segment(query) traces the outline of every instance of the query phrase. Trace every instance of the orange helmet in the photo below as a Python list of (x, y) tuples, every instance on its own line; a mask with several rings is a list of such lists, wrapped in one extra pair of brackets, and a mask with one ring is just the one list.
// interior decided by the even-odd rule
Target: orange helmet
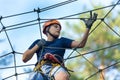
[(57, 24), (60, 25), (61, 28), (60, 22), (58, 20), (54, 19), (52, 20), (46, 21), (43, 26), (43, 33), (46, 34), (46, 28), (51, 25), (53, 24)]

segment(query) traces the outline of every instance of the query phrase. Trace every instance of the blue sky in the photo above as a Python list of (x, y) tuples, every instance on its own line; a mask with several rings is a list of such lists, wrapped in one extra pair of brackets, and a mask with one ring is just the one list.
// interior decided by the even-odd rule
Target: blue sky
[[(67, 0), (0, 0), (0, 16), (4, 17), (10, 15), (26, 12), (31, 11), (38, 8), (39, 7), (40, 9), (58, 3), (65, 1)], [(91, 10), (93, 9), (91, 5), (90, 4), (91, 2), (95, 4), (96, 5), (102, 4), (102, 5), (106, 6), (111, 4), (112, 0), (79, 0), (77, 1), (72, 3), (56, 8), (43, 12), (40, 13), (40, 18), (47, 18), (45, 19), (53, 18), (57, 18), (62, 17), (73, 14), (83, 12), (83, 8), (85, 5)], [(23, 28), (7, 31), (7, 32), (15, 51), (23, 53), (29, 46), (34, 40), (40, 38), (38, 25), (34, 25), (36, 26), (32, 26), (24, 28)], [(2, 21), (5, 27), (6, 26), (7, 26), (22, 22), (27, 21), (29, 21), (37, 18), (37, 14), (35, 13), (31, 13), (33, 14), (30, 14), (19, 16), (14, 17), (10, 18), (3, 19)], [(6, 40), (4, 42), (0, 43), (0, 53), (4, 53), (3, 52), (7, 50), (7, 52), (11, 52), (11, 49), (5, 34), (6, 33), (2, 32), (0, 34), (0, 40), (2, 39)], [(10, 76), (10, 74), (14, 74), (14, 68), (11, 73), (11, 70), (5, 71), (1, 70), (0, 73), (3, 78), (7, 76)], [(17, 54), (16, 57), (17, 61), (17, 65), (26, 65), (20, 60), (22, 59), (22, 55)], [(26, 64), (34, 63), (35, 59), (35, 55), (34, 58)], [(60, 22), (63, 26), (66, 21), (67, 20), (65, 20)], [(23, 72), (23, 70), (19, 68), (18, 71), (18, 72)], [(0, 29), (1, 31), (2, 27), (0, 24)], [(7, 75), (5, 76), (3, 75), (7, 73)], [(24, 79), (27, 76), (23, 76)], [(10, 64), (12, 66), (13, 64), (14, 63)], [(12, 80), (15, 80), (13, 77)], [(116, 0), (113, 2), (117, 1), (119, 0)], [(9, 71), (10, 73), (7, 72)], [(7, 79), (10, 80), (12, 79)], [(43, 37), (45, 37), (44, 35)], [(20, 80), (19, 78), (18, 80)], [(1, 54), (0, 55), (1, 57)]]

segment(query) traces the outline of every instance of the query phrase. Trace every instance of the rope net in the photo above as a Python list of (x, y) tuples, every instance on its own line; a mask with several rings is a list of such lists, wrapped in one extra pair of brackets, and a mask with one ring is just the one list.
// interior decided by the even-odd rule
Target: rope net
[[(35, 63), (34, 59), (32, 62), (32, 60), (27, 63), (23, 63), (22, 60), (22, 55), (25, 49), (24, 50), (22, 46), (26, 46), (27, 49), (29, 45), (27, 38), (27, 37), (30, 38), (31, 37), (35, 39), (39, 38), (37, 37), (43, 38), (44, 36), (42, 33), (41, 24), (50, 19), (52, 19), (54, 18), (42, 19), (40, 14), (43, 12), (69, 4), (75, 2), (79, 1), (77, 0), (69, 0), (49, 6), (44, 8), (40, 8), (34, 9), (31, 11), (26, 12), (12, 15), (6, 16), (1, 16), (0, 19), (0, 34), (1, 38), (0, 40), (1, 44), (5, 44), (6, 46), (11, 48), (9, 49), (4, 48), (0, 55), (0, 69), (2, 77), (2, 80), (21, 80), (22, 77), (27, 80), (26, 75), (28, 78), (28, 76), (32, 71), (33, 73), (32, 69), (34, 68)], [(85, 80), (94, 80), (96, 77), (96, 80), (106, 80), (106, 79), (105, 75), (104, 77), (105, 71), (109, 71), (117, 67), (118, 71), (119, 69), (120, 57), (116, 55), (120, 52), (120, 44), (119, 40), (120, 34), (120, 29), (116, 28), (113, 28), (113, 26), (118, 26), (115, 24), (112, 26), (108, 23), (113, 21), (107, 20), (109, 21), (104, 20), (116, 9), (114, 8), (119, 7), (120, 3), (120, 0), (117, 1), (117, 2), (111, 5), (106, 6), (87, 11), (60, 17), (55, 19), (62, 20), (80, 20), (84, 18), (79, 18), (75, 16), (77, 16), (92, 12), (96, 12), (96, 13), (104, 9), (108, 9), (104, 16), (98, 18), (94, 28), (91, 30), (90, 35), (91, 37), (95, 39), (98, 35), (96, 33), (99, 29), (99, 33), (101, 33), (104, 31), (108, 31), (108, 29), (111, 33), (112, 34), (108, 36), (111, 37), (111, 44), (109, 45), (103, 46), (101, 48), (101, 46), (96, 49), (95, 47), (90, 47), (91, 49), (87, 48), (89, 49), (88, 51), (85, 49), (72, 49), (68, 50), (67, 55), (64, 59), (68, 68), (74, 71), (74, 72), (71, 73), (71, 77), (73, 75), (78, 75), (78, 77), (85, 76), (84, 79)], [(19, 18), (24, 17), (26, 17), (26, 20), (22, 20), (22, 21), (17, 20), (16, 24), (12, 23), (10, 24), (6, 24), (4, 23), (8, 20), (9, 21), (14, 19), (15, 17)], [(107, 55), (109, 52), (106, 51), (115, 52), (117, 53), (109, 53), (112, 54), (109, 56), (112, 56), (113, 54), (117, 56), (112, 58), (111, 60)], [(106, 58), (109, 60), (106, 60), (105, 62), (106, 66), (102, 65), (101, 66), (99, 61), (101, 61)], [(87, 62), (84, 64), (89, 65), (86, 67), (89, 67), (87, 71), (81, 70), (86, 66), (81, 66), (85, 63), (83, 62)], [(112, 36), (110, 36), (113, 35), (118, 38), (114, 41), (112, 41)], [(99, 55), (99, 57), (104, 54), (105, 56), (100, 58), (102, 59), (101, 60), (97, 60), (97, 59), (101, 59), (95, 56), (98, 55)], [(28, 15), (30, 15), (34, 18), (27, 18)], [(21, 35), (16, 33), (21, 32), (22, 32)], [(24, 41), (20, 41), (23, 40), (20, 38), (25, 38)], [(103, 28), (101, 27), (98, 27), (102, 25), (104, 27)], [(89, 75), (88, 71), (92, 72)], [(36, 32), (38, 32), (41, 34), (36, 34)], [(119, 78), (120, 80), (120, 77), (116, 78), (116, 80)], [(104, 30), (105, 28), (106, 26), (106, 30)], [(61, 48), (59, 49), (63, 49), (65, 48)], [(95, 60), (97, 64), (95, 64)], [(29, 41), (32, 42), (30, 39)], [(6, 40), (3, 39), (6, 38)], [(73, 64), (70, 63), (73, 62)], [(83, 80), (83, 79), (84, 78), (80, 79)], [(99, 17), (99, 12), (98, 15)], [(30, 32), (32, 33), (27, 33)], [(4, 61), (6, 62), (1, 62)]]

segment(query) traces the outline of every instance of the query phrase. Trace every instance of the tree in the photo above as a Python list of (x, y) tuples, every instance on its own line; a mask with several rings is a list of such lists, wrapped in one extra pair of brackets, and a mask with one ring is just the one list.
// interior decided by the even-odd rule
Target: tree
[[(99, 70), (100, 66), (102, 66), (102, 70), (103, 69), (108, 66), (118, 61), (120, 57), (120, 45), (117, 45), (113, 47), (110, 47), (109, 46), (113, 45), (118, 43), (120, 39), (118, 38), (120, 37), (118, 33), (118, 32), (120, 33), (120, 26), (119, 22), (120, 20), (120, 16), (119, 18), (120, 13), (116, 11), (117, 13), (115, 17), (111, 16), (115, 13), (112, 12), (104, 18), (105, 15), (109, 12), (111, 8), (107, 9), (101, 9), (96, 11), (97, 14), (98, 12), (98, 18), (101, 18), (101, 20), (97, 20), (94, 24), (91, 30), (92, 31), (90, 35), (87, 43), (85, 48), (80, 50), (76, 50), (80, 52), (75, 53), (78, 54), (84, 54), (90, 51), (99, 50), (95, 52), (75, 59), (72, 59), (72, 61), (68, 61), (67, 66), (72, 69), (75, 70), (77, 68), (76, 72), (72, 73), (72, 75), (73, 75), (80, 79), (78, 76), (79, 76), (84, 79), (89, 76), (93, 74)], [(67, 24), (68, 28), (72, 30), (75, 35), (78, 34), (78, 36), (81, 36), (84, 31), (84, 28), (79, 26), (79, 25), (84, 26), (84, 24), (81, 20), (80, 23), (75, 23), (72, 25), (68, 23)], [(90, 78), (88, 79), (90, 80), (94, 80), (98, 79), (99, 80), (104, 80), (105, 76), (105, 72), (103, 71), (98, 74), (96, 74)], [(84, 15), (80, 15), (80, 18), (86, 18), (84, 17), (88, 14), (82, 14)], [(94, 10), (100, 7), (102, 6), (94, 6)], [(86, 16), (88, 17), (90, 15)], [(100, 25), (97, 24), (101, 23), (100, 24)], [(98, 25), (97, 27), (95, 26)], [(105, 48), (106, 48), (107, 49), (103, 49)], [(109, 69), (105, 70), (106, 71)], [(108, 48), (105, 47), (109, 47)], [(73, 80), (72, 78), (71, 80)], [(78, 39), (79, 41), (79, 38)]]

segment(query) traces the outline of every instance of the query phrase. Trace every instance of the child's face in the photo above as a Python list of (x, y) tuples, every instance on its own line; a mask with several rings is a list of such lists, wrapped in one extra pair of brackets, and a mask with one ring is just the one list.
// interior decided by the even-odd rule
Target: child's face
[(50, 33), (57, 37), (60, 35), (61, 27), (61, 26), (57, 24), (53, 24), (52, 26), (51, 24), (50, 30), (49, 28)]

